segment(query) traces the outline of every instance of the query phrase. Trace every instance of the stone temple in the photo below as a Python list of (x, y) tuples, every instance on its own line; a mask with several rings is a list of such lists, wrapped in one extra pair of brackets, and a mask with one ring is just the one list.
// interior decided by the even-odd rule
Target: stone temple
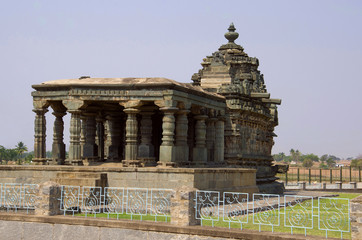
[[(142, 174), (151, 173), (150, 177), (154, 187), (175, 187), (180, 181), (193, 187), (211, 190), (234, 190), (250, 192), (283, 192), (283, 185), (277, 182), (276, 173), (277, 167), (272, 165), (271, 149), (273, 145), (274, 129), (278, 124), (277, 105), (281, 103), (281, 99), (271, 99), (267, 92), (263, 76), (258, 69), (259, 59), (247, 55), (242, 47), (234, 42), (238, 36), (232, 23), (224, 37), (229, 41), (211, 55), (203, 59), (202, 68), (192, 76), (192, 83), (181, 83), (165, 78), (92, 78), (85, 76), (75, 79), (49, 81), (32, 86), (36, 91), (32, 91), (35, 119), (34, 163), (38, 165), (85, 165), (76, 169), (104, 166), (111, 162), (120, 172), (137, 172), (138, 180), (127, 181), (124, 178), (122, 184), (136, 186), (134, 181), (142, 181)], [(51, 106), (55, 117), (52, 150), (52, 159), (46, 159), (46, 123), (45, 114)], [(63, 117), (70, 113), (70, 140), (67, 157), (63, 138), (64, 126)], [(167, 177), (161, 179), (157, 174), (167, 173)], [(109, 178), (110, 185), (117, 184)], [(180, 179), (175, 179), (176, 174)]]

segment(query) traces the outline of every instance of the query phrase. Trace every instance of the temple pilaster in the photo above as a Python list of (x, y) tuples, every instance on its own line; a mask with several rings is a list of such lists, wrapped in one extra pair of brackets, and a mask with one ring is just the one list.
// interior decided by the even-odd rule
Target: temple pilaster
[(176, 139), (175, 143), (176, 147), (176, 162), (181, 164), (184, 163), (188, 162), (189, 154), (189, 147), (187, 143), (188, 123), (188, 119), (187, 114), (191, 111), (187, 110), (181, 110), (177, 112), (176, 123)]
[(175, 118), (174, 113), (179, 109), (175, 107), (164, 107), (159, 109), (164, 112), (162, 127), (162, 143), (160, 147), (160, 152), (159, 159), (160, 165), (164, 165), (166, 166), (174, 164), (176, 159), (176, 149), (174, 143), (175, 122)]
[(196, 121), (195, 128), (195, 146), (193, 149), (193, 162), (198, 165), (201, 165), (206, 164), (207, 160), (206, 136), (206, 127), (205, 120), (209, 117), (206, 115), (196, 115), (195, 117)]
[(36, 114), (34, 126), (35, 135), (34, 136), (34, 156), (33, 161), (35, 165), (45, 165), (47, 160), (46, 159), (46, 121), (45, 114), (48, 110), (45, 108), (41, 108), (43, 109), (35, 109), (32, 111), (36, 113)]
[(64, 112), (59, 112), (55, 111), (52, 113), (55, 117), (55, 118), (53, 130), (53, 135), (52, 154), (53, 164), (63, 165), (65, 162), (65, 145), (63, 140), (64, 136), (64, 124), (63, 117), (67, 114)]

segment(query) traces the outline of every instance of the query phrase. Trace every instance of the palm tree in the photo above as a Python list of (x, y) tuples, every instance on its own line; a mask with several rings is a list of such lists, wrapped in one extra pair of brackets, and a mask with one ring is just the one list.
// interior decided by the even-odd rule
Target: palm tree
[(295, 161), (295, 150), (293, 149), (290, 150), (290, 155), (293, 161)]
[(15, 147), (15, 149), (20, 157), (22, 157), (23, 153), (29, 150), (27, 149), (26, 145), (22, 142), (20, 141)]
[(301, 155), (301, 152), (298, 150), (295, 151), (296, 163), (298, 164), (299, 159)]

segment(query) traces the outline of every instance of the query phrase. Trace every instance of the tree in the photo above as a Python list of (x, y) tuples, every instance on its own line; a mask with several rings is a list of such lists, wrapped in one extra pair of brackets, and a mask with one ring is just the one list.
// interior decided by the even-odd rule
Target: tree
[(360, 159), (353, 159), (351, 162), (351, 167), (354, 168), (362, 167), (362, 158)]
[(310, 159), (314, 162), (318, 162), (319, 161), (319, 157), (316, 155), (312, 153), (304, 155), (301, 156), (301, 161), (304, 161), (306, 159)]
[(21, 141), (15, 146), (15, 149), (18, 153), (19, 157), (22, 157), (23, 153), (27, 151), (28, 151), (28, 150), (25, 144)]
[(295, 161), (295, 151), (296, 150), (292, 149), (290, 150), (290, 154), (292, 161)]
[(326, 162), (329, 168), (331, 168), (335, 166), (336, 162), (334, 158), (332, 157), (328, 157), (328, 160), (327, 158)]
[(275, 154), (273, 155), (273, 159), (277, 162), (284, 161), (285, 155), (282, 151), (281, 153)]
[(328, 158), (328, 154), (325, 154), (321, 156), (320, 160), (322, 163), (326, 162)]
[(305, 167), (309, 168), (313, 166), (313, 161), (311, 159), (307, 158), (305, 159), (304, 159), (303, 163), (303, 167)]
[(5, 146), (4, 148), (1, 144), (0, 147), (0, 165), (5, 158), (5, 149), (6, 151)]
[(302, 153), (298, 150), (296, 150), (295, 153), (296, 162), (297, 164), (300, 158), (301, 154)]

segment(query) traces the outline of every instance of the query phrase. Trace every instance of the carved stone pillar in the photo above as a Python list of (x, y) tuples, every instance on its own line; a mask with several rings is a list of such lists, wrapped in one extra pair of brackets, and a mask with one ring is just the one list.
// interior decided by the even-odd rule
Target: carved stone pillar
[(217, 120), (217, 118), (209, 118), (206, 122), (206, 139), (207, 157), (207, 162), (214, 162), (214, 155), (215, 137), (215, 123)]
[(138, 131), (137, 114), (139, 110), (135, 108), (127, 108), (123, 111), (127, 114), (126, 127), (126, 137), (125, 156), (125, 160), (137, 160), (138, 150), (137, 143)]
[(104, 148), (104, 131), (105, 133), (104, 124), (104, 119), (102, 116), (98, 116), (96, 117), (97, 127), (97, 133), (98, 139), (97, 137), (98, 143), (98, 156), (100, 161), (104, 161), (104, 153), (105, 155)]
[(140, 122), (140, 126), (141, 142), (138, 148), (138, 156), (146, 167), (147, 166), (155, 165), (155, 151), (154, 146), (152, 143), (152, 121), (151, 117), (153, 113), (152, 109), (148, 109), (145, 111), (141, 111), (142, 118)]
[(121, 117), (119, 116), (107, 116), (109, 130), (108, 132), (108, 136), (107, 136), (110, 140), (110, 144), (108, 148), (108, 160), (113, 161), (120, 161), (121, 159), (121, 153), (120, 148), (121, 148), (120, 144), (121, 136)]
[(225, 119), (223, 117), (219, 117), (217, 121), (215, 123), (215, 138), (214, 157), (214, 161), (217, 163), (224, 163), (224, 123)]
[(95, 140), (96, 132), (96, 122), (95, 118), (96, 114), (94, 113), (84, 113), (85, 117), (85, 142), (83, 148), (83, 157), (86, 158), (93, 158), (97, 156), (97, 148)]
[(54, 111), (53, 114), (55, 117), (53, 132), (53, 136), (52, 153), (53, 164), (63, 165), (65, 162), (65, 145), (63, 141), (64, 133), (64, 125), (63, 116), (67, 115), (66, 114), (65, 112), (60, 112)]
[(170, 165), (175, 164), (176, 158), (176, 149), (174, 145), (175, 118), (174, 113), (179, 109), (175, 107), (165, 107), (159, 109), (164, 112), (162, 128), (162, 143), (160, 147), (159, 163), (166, 166)]
[(80, 115), (81, 111), (79, 110), (68, 110), (69, 113), (71, 113), (70, 128), (70, 137), (69, 156), (68, 163), (74, 165), (82, 165), (81, 152), (80, 138), (81, 136), (81, 122)]
[(203, 165), (207, 162), (207, 158), (206, 137), (206, 127), (205, 120), (209, 117), (206, 115), (196, 115), (195, 117), (196, 121), (195, 128), (195, 146), (193, 149), (193, 161), (194, 163)]
[(176, 148), (176, 162), (181, 164), (184, 163), (188, 162), (189, 154), (189, 147), (187, 143), (188, 131), (188, 119), (187, 114), (191, 111), (187, 110), (181, 110), (177, 112), (176, 123), (176, 134), (175, 139), (176, 137), (176, 144), (175, 142)]
[(36, 109), (32, 110), (36, 113), (34, 128), (35, 133), (34, 138), (34, 157), (32, 161), (33, 161), (35, 165), (45, 165), (46, 163), (46, 121), (45, 114), (48, 110), (44, 108), (40, 109)]

